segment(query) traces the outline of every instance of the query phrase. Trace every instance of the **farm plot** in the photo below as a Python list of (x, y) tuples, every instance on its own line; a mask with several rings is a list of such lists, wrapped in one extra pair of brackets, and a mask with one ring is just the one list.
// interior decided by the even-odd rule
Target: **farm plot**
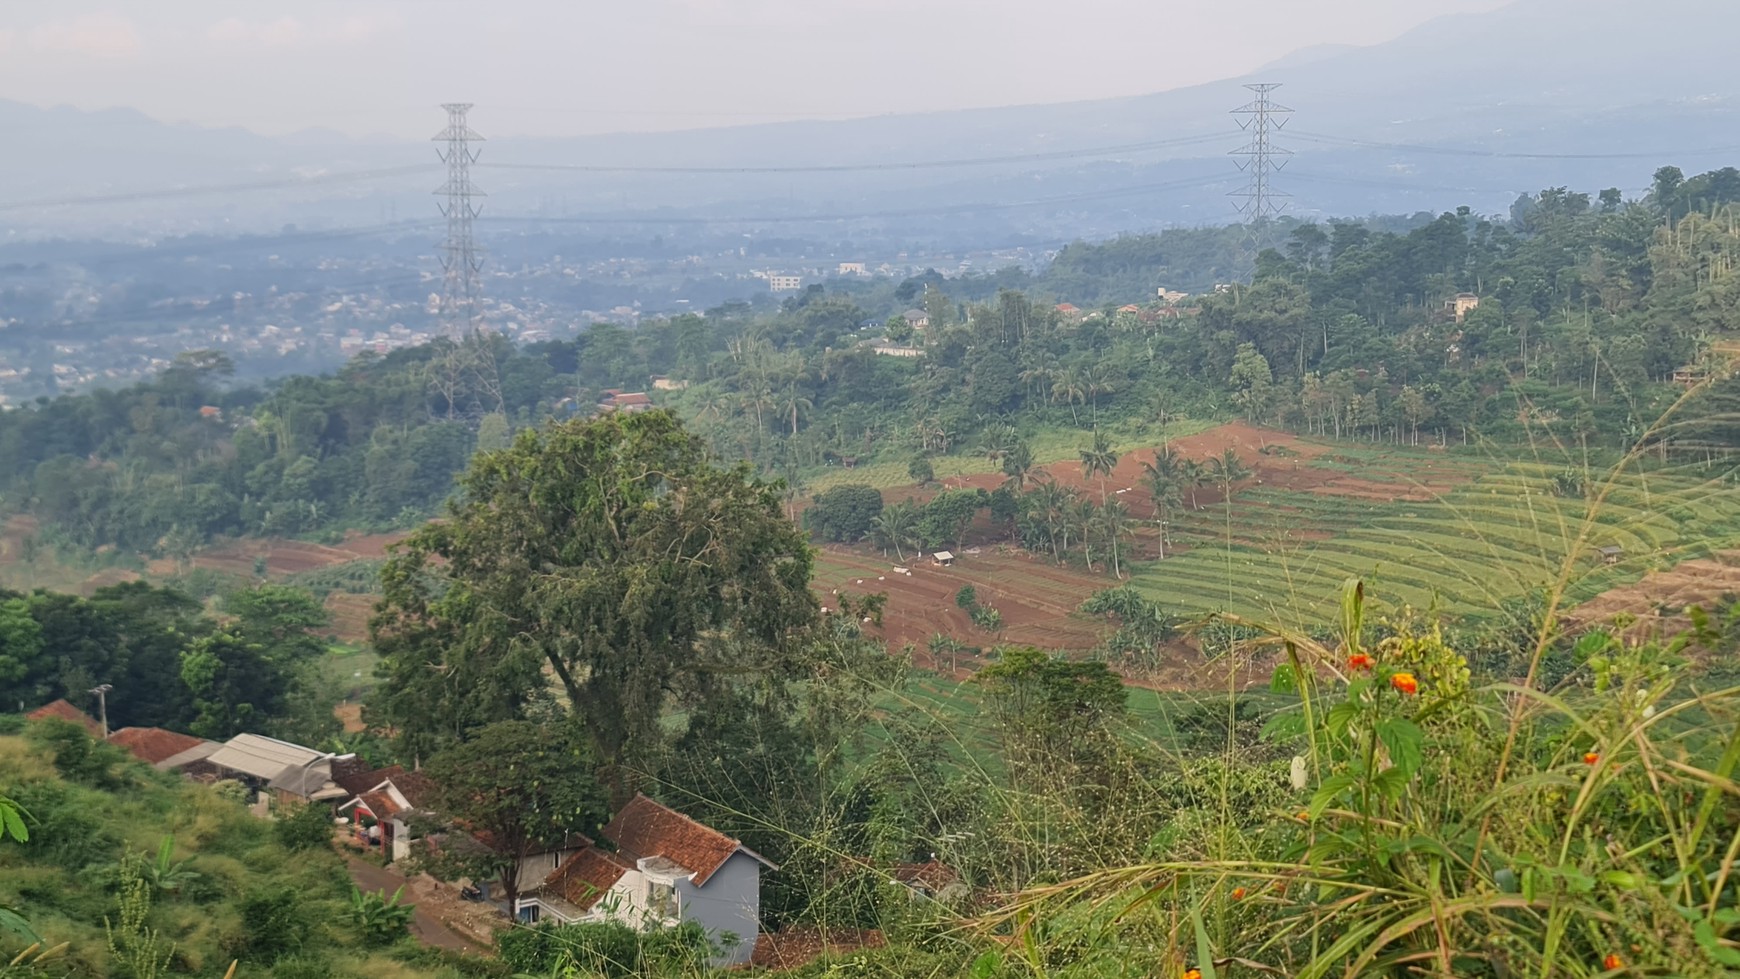
[[(838, 594), (866, 595), (881, 592), (888, 595), (879, 635), (894, 649), (913, 642), (920, 662), (932, 666), (925, 652), (927, 640), (939, 632), (969, 646), (987, 647), (1005, 643), (1032, 645), (1050, 649), (1088, 649), (1096, 644), (1105, 625), (1074, 613), (1093, 592), (1117, 584), (1110, 577), (1054, 565), (1044, 558), (987, 546), (977, 554), (963, 554), (953, 566), (945, 568), (908, 554), (905, 563), (868, 549), (831, 546), (819, 552), (811, 584), (824, 606), (835, 606)], [(972, 585), (980, 604), (996, 608), (1004, 620), (1001, 628), (990, 632), (976, 626), (954, 600), (962, 587)], [(911, 574), (898, 574), (893, 568), (906, 567)]]
[[(1501, 600), (1554, 584), (1570, 559), (1567, 599), (1580, 601), (1653, 570), (1705, 554), (1740, 537), (1740, 494), (1702, 473), (1681, 469), (1625, 474), (1609, 486), (1595, 479), (1584, 498), (1556, 495), (1553, 477), (1561, 468), (1534, 462), (1511, 462), (1427, 499), (1336, 495), (1333, 484), (1294, 489), (1265, 485), (1236, 491), (1232, 500), (1180, 511), (1170, 533), (1179, 548), (1169, 559), (1141, 566), (1134, 581), (1149, 596), (1184, 613), (1223, 609), (1300, 625), (1330, 621), (1340, 582), (1353, 575), (1367, 578), (1381, 603), (1466, 612), (1492, 609)], [(1335, 467), (1357, 479), (1359, 458), (1337, 455)], [(1394, 473), (1399, 461), (1373, 453), (1369, 464)], [(1610, 564), (1599, 549), (1619, 547)]]

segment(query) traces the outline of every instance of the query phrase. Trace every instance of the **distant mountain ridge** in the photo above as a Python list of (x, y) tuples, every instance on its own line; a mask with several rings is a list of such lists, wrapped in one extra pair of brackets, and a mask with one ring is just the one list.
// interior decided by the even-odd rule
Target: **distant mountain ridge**
[[(1656, 165), (1675, 162), (1690, 172), (1740, 161), (1740, 152), (1692, 154), (1740, 141), (1724, 136), (1740, 119), (1740, 83), (1729, 66), (1726, 40), (1740, 32), (1740, 4), (1657, 0), (1641, 13), (1629, 0), (1522, 0), (1492, 12), (1442, 17), (1381, 45), (1304, 48), (1251, 75), (1159, 93), (1093, 101), (563, 139), (488, 142), (477, 175), (494, 215), (647, 213), (831, 214), (1103, 195), (1053, 208), (1054, 216), (1080, 215), (1085, 226), (1132, 221), (1130, 230), (1229, 218), (1225, 195), (1243, 180), (1224, 155), (1242, 139), (1228, 112), (1248, 96), (1239, 86), (1258, 80), (1284, 83), (1277, 97), (1297, 110), (1281, 142), (1297, 154), (1277, 184), (1304, 214), (1448, 208), (1460, 203), (1499, 209), (1518, 193), (1552, 185), (1641, 187)], [(87, 113), (0, 102), (0, 121), (29, 141), (27, 151), (0, 158), (0, 176), (22, 198), (234, 181), (317, 167), (336, 170), (435, 164), (428, 143), (360, 141), (319, 129), (276, 140), (242, 130), (168, 126), (127, 109)], [(1013, 155), (1153, 142), (1200, 134), (1217, 138), (1107, 157), (982, 168), (783, 176), (621, 174), (491, 169), (492, 164), (794, 166)], [(269, 209), (265, 227), (296, 213), (307, 223), (371, 218), (389, 203), (423, 208), (433, 183), (412, 176), (386, 183), (303, 191)], [(257, 199), (187, 199), (162, 214), (188, 215), (201, 208), (242, 222)], [(58, 215), (0, 211), (0, 233), (11, 222), (53, 225)], [(1134, 198), (1108, 195), (1185, 180), (1196, 183)], [(474, 111), (475, 127), (488, 135), (488, 105)], [(1033, 210), (1011, 209), (1007, 224), (1019, 228)]]

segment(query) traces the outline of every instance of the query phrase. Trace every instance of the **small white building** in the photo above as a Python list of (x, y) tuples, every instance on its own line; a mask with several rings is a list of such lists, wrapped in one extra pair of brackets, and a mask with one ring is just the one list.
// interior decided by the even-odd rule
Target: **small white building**
[(770, 290), (774, 292), (795, 292), (801, 290), (803, 283), (802, 276), (783, 274), (768, 274), (767, 279)]

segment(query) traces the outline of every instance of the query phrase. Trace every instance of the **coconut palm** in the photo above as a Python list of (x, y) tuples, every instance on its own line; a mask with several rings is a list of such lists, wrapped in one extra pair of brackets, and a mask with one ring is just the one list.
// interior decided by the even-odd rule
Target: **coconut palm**
[(1091, 448), (1080, 450), (1080, 458), (1084, 478), (1097, 474), (1099, 478), (1102, 503), (1106, 497), (1105, 479), (1115, 468), (1119, 459), (1119, 454), (1112, 446), (1109, 439), (1101, 432), (1096, 429), (1093, 443)]
[(1026, 442), (1019, 440), (1002, 454), (1002, 471), (1007, 478), (1005, 485), (1010, 487), (1014, 492), (1019, 493), (1023, 491), (1034, 465), (1033, 452)]
[(888, 505), (873, 519), (871, 533), (885, 553), (891, 547), (895, 552), (898, 559), (904, 561), (902, 546), (913, 543), (916, 537), (918, 518), (918, 509), (910, 500)]
[(1180, 501), (1183, 490), (1183, 459), (1174, 449), (1167, 447), (1158, 452), (1153, 462), (1142, 462), (1144, 480), (1149, 488), (1155, 510), (1155, 521), (1160, 527), (1160, 559), (1165, 560), (1166, 527), (1172, 510)]
[(1129, 513), (1127, 508), (1120, 500), (1110, 499), (1102, 502), (1099, 513), (1099, 524), (1110, 550), (1115, 577), (1121, 579), (1120, 540), (1129, 534)]

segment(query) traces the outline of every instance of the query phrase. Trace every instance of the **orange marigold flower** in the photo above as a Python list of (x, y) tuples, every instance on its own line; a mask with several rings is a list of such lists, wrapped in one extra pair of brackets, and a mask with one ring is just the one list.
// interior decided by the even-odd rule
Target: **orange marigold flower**
[(1390, 685), (1396, 690), (1405, 695), (1413, 695), (1417, 693), (1418, 687), (1418, 681), (1412, 673), (1406, 672), (1398, 672), (1390, 677)]
[(1236, 901), (1241, 900), (1246, 896), (1246, 889), (1243, 887), (1236, 887), (1231, 892), (1231, 898)]
[(1310, 822), (1310, 815), (1308, 810), (1300, 810), (1295, 814), (1295, 818), (1302, 822)]
[(1603, 958), (1602, 965), (1604, 970), (1610, 971), (1619, 969), (1624, 967), (1624, 961), (1616, 954), (1610, 953)]
[(1599, 753), (1591, 751), (1583, 754), (1583, 760), (1586, 765), (1595, 765), (1600, 759)]
[(1182, 974), (1180, 979), (1202, 979), (1202, 974), (1200, 970), (1196, 968), (1188, 968)]
[(1355, 653), (1348, 658), (1348, 667), (1353, 670), (1371, 670), (1375, 665), (1375, 659), (1367, 653)]

